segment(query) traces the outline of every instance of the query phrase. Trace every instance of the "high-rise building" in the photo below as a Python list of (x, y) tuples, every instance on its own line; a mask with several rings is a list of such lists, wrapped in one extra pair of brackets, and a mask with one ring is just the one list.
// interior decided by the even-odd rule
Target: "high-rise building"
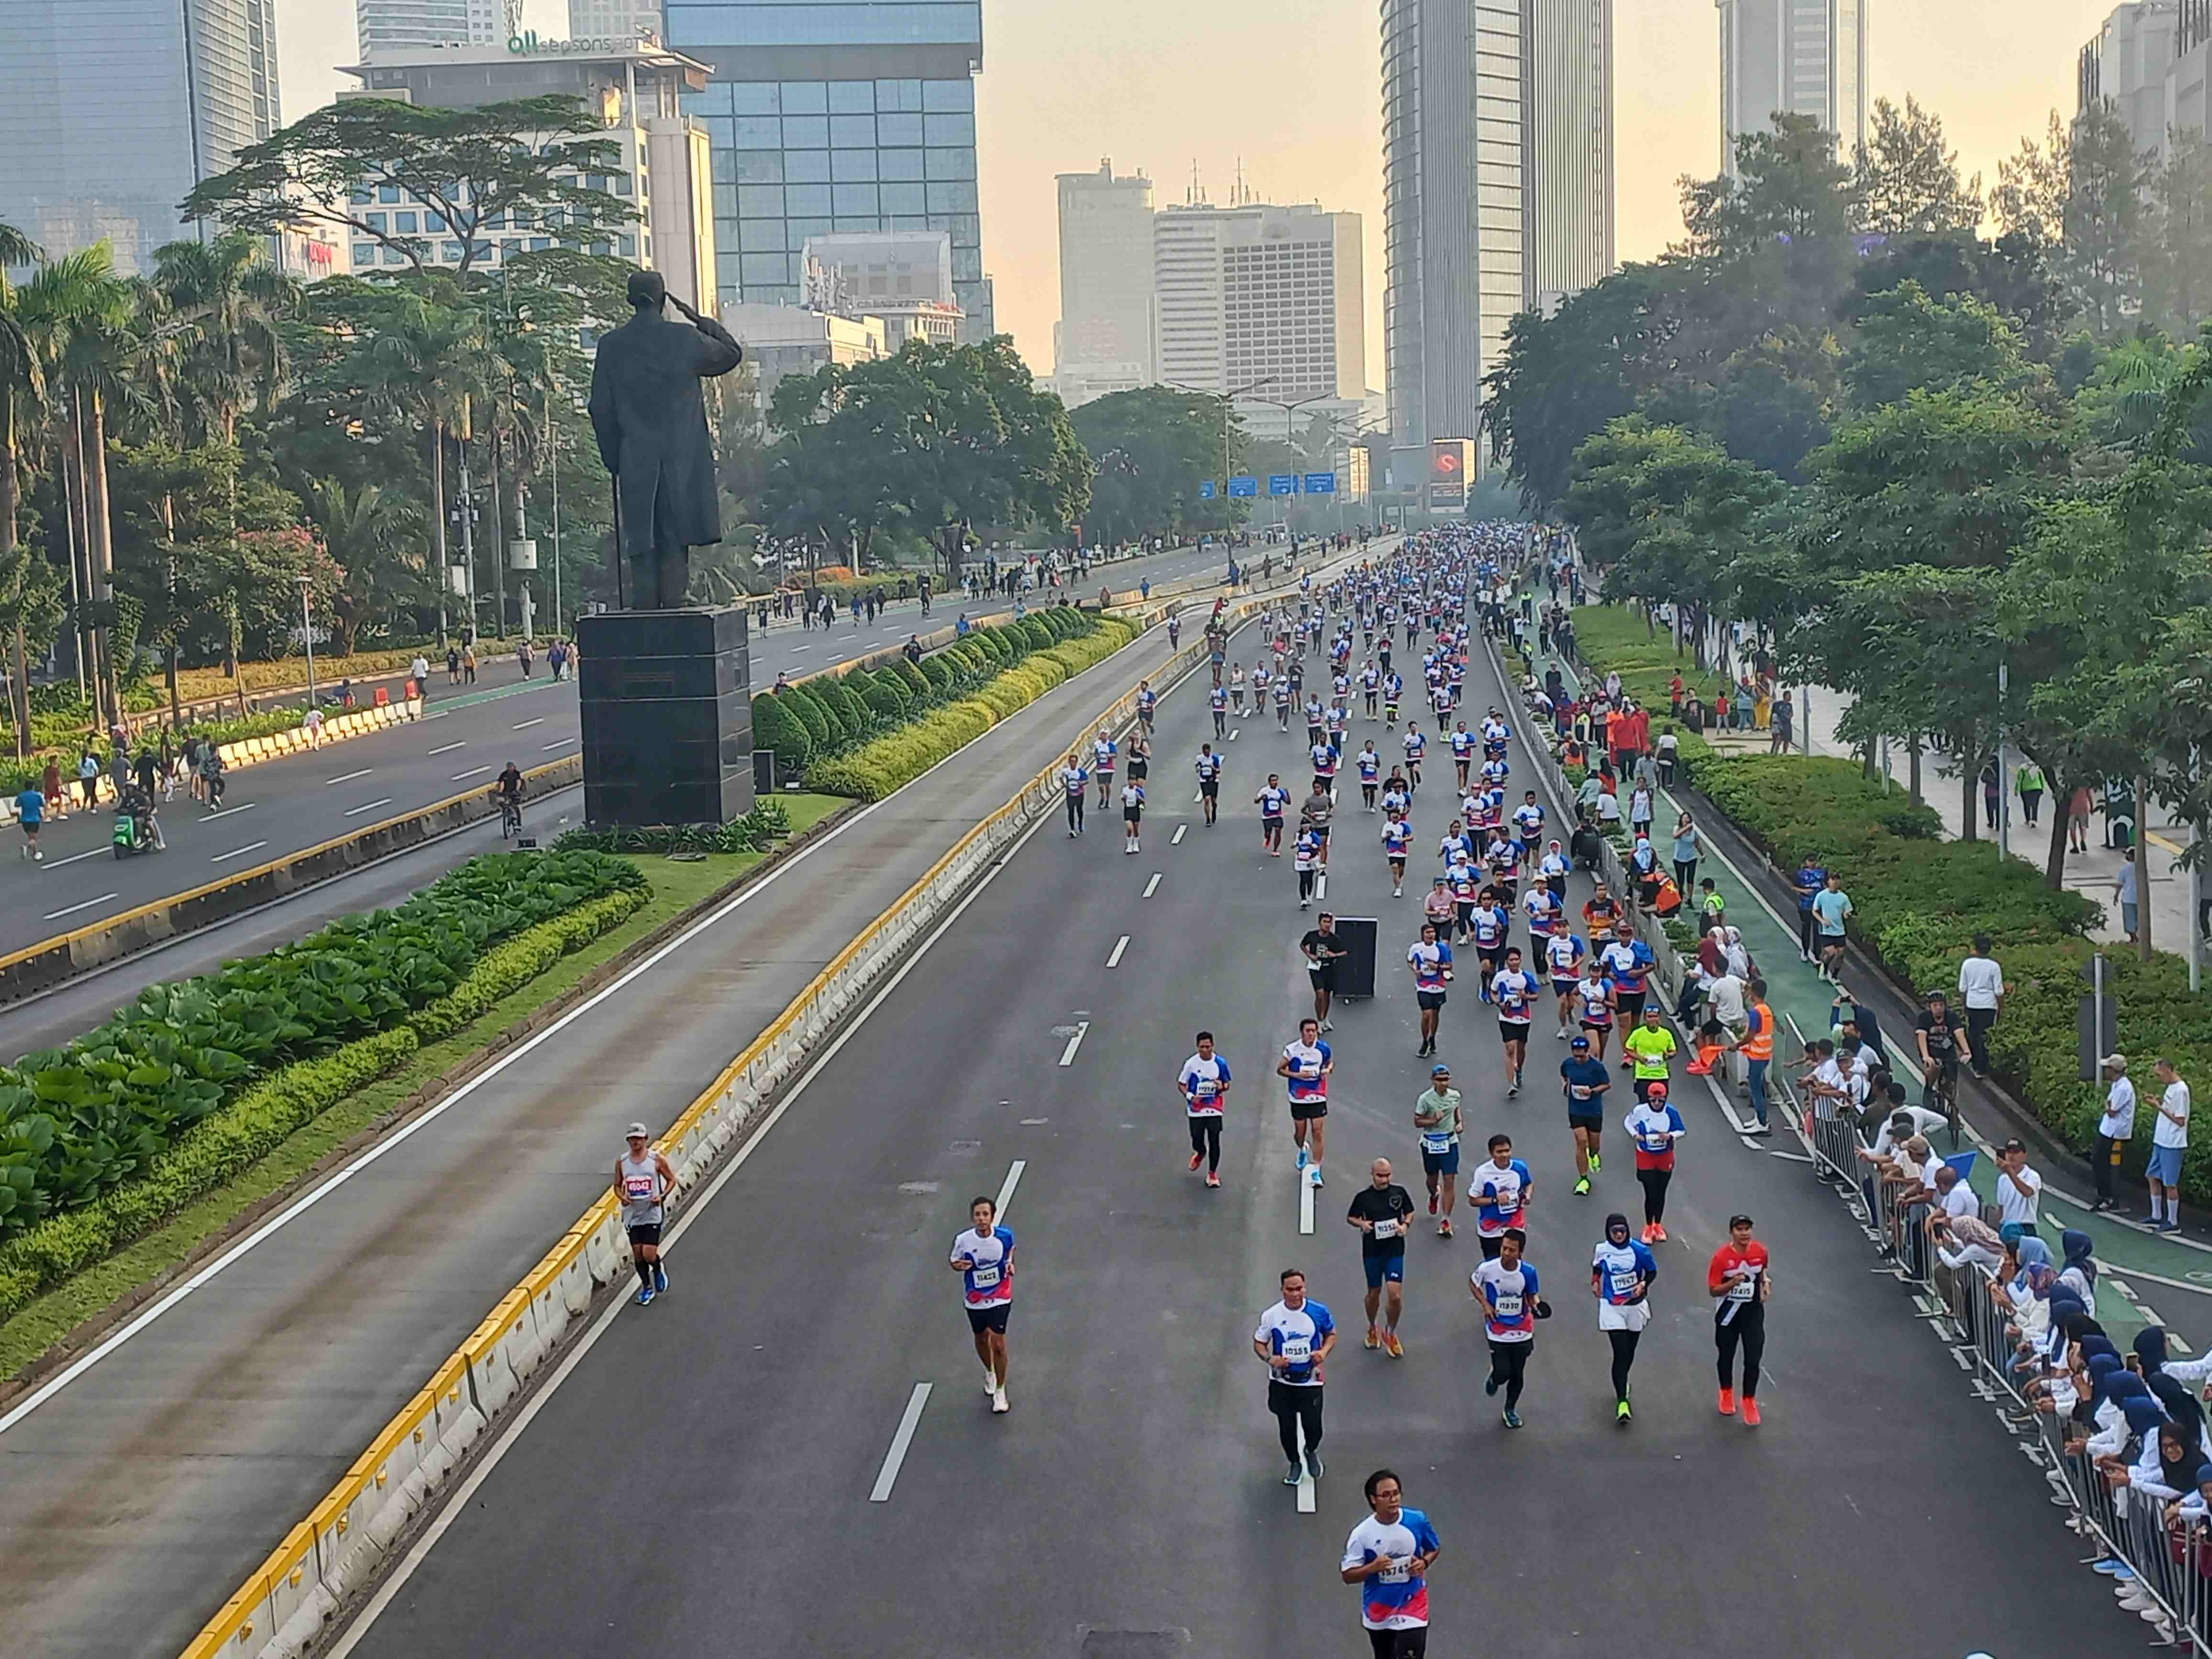
[(1614, 263), (1612, 0), (1384, 0), (1382, 14), (1384, 124), (1385, 368), (1395, 487), (1413, 488), (1427, 477), (1431, 440), (1475, 438), (1480, 425), (1484, 377), (1499, 366), (1511, 317), (1526, 309), (1548, 309), (1610, 272)]
[(659, 0), (568, 0), (569, 34), (572, 40), (663, 39), (665, 25)]
[(802, 251), (804, 260), (827, 283), (831, 303), (823, 308), (848, 316), (875, 319), (882, 324), (890, 351), (896, 352), (908, 338), (920, 337), (941, 345), (957, 343), (963, 319), (952, 281), (950, 238), (943, 232), (841, 233), (809, 239)]
[[(639, 218), (608, 234), (599, 250), (661, 270), (670, 292), (703, 312), (714, 307), (715, 240), (707, 132), (681, 112), (681, 98), (707, 84), (707, 66), (679, 52), (641, 41), (617, 42), (580, 52), (570, 42), (519, 43), (389, 52), (345, 71), (362, 82), (349, 96), (397, 100), (429, 107), (459, 109), (550, 94), (574, 96), (600, 117), (598, 136), (618, 147), (614, 169), (592, 181), (635, 207)], [(400, 186), (386, 182), (355, 191), (354, 210), (383, 234), (421, 239), (433, 263), (457, 266), (465, 254), (462, 242), (430, 204), (414, 199)], [(501, 259), (555, 246), (533, 214), (517, 211), (480, 226), (475, 267), (496, 269)], [(362, 235), (349, 246), (352, 270), (405, 264), (403, 254)]]
[[(1154, 216), (1152, 182), (1143, 175), (1115, 177), (1109, 159), (1097, 172), (1058, 174), (1060, 317), (1054, 329), (1055, 372), (1086, 380), (1133, 376), (1136, 385), (1148, 384), (1153, 374)], [(1110, 366), (1117, 366), (1121, 373), (1100, 376)]]
[[(355, 0), (358, 44), (363, 59), (456, 45), (485, 46), (505, 41), (513, 32), (514, 21), (507, 0)], [(514, 0), (514, 11), (519, 15), (519, 0)]]
[(2139, 154), (2164, 155), (2170, 130), (2203, 135), (2207, 130), (2208, 58), (2212, 58), (2212, 0), (2139, 0), (2114, 9), (2094, 37), (2082, 46), (2077, 58), (2078, 111), (2100, 105), (2117, 113), (2126, 125)]
[(1735, 141), (1739, 135), (1768, 131), (1777, 112), (1810, 115), (1838, 137), (1841, 150), (1847, 158), (1867, 141), (1870, 97), (1868, 84), (1868, 0), (1714, 0), (1720, 15), (1722, 163), (1724, 173), (1735, 172)]
[(172, 0), (9, 0), (0, 7), (0, 220), (22, 230), (52, 257), (108, 240), (119, 270), (129, 274), (150, 270), (155, 248), (194, 232), (178, 217), (178, 204), (201, 179), (229, 168), (238, 149), (270, 135), (281, 124), (274, 0), (205, 0), (187, 8)]
[(884, 231), (943, 231), (950, 239), (957, 300), (965, 315), (964, 338), (979, 339), (994, 332), (990, 283), (983, 270), (976, 181), (974, 76), (983, 59), (981, 0), (875, 0), (866, 5), (805, 0), (665, 0), (668, 43), (711, 66), (711, 82), (684, 106), (707, 129), (713, 144), (719, 291), (725, 302), (799, 304), (805, 245), (811, 236)]

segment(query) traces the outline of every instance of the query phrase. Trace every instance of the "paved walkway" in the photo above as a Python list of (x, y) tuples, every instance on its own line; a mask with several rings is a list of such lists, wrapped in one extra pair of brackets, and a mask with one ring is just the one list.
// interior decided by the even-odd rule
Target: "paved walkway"
[[(2185, 1237), (2159, 1237), (2123, 1222), (2087, 1213), (2086, 1205), (2057, 1191), (2066, 1183), (2046, 1175), (2045, 1234), (2054, 1242), (2061, 1227), (2076, 1227), (2091, 1233), (2097, 1261), (2108, 1269), (2104, 1283), (2120, 1291), (2119, 1297), (2101, 1297), (2099, 1316), (2123, 1343), (2143, 1323), (2164, 1322), (2181, 1346), (2198, 1352), (2212, 1342), (2212, 1248)], [(1698, 879), (1711, 876), (1727, 902), (1727, 920), (1740, 929), (1759, 970), (1767, 979), (1770, 1006), (1802, 1036), (1826, 1036), (1835, 994), (1798, 951), (1795, 921), (1746, 878), (1753, 873), (1716, 855), (1700, 863)], [(1969, 1144), (1982, 1151), (1969, 1181), (1985, 1200), (1992, 1196), (1991, 1136), (2000, 1140), (2011, 1132), (1991, 1111), (1961, 1100)], [(1910, 1026), (1886, 1021), (1884, 1034), (1897, 1075), (1906, 1081), (1914, 1102), (1919, 1099), (1920, 1070), (1898, 1042)], [(1661, 791), (1659, 823), (1670, 825), (1677, 811), (1696, 809), (1698, 803)], [(1553, 653), (1539, 656), (1538, 673), (1556, 664), (1571, 688), (1578, 684), (1572, 670)], [(1777, 1054), (1777, 1071), (1798, 1046), (1785, 1040)], [(1816, 695), (1814, 720), (1818, 732), (1822, 712)]]

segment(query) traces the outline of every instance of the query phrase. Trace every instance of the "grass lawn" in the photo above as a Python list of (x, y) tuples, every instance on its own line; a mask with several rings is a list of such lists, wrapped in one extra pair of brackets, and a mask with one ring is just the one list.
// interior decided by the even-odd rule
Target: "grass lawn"
[[(169, 1270), (253, 1205), (295, 1181), (331, 1152), (438, 1075), (454, 1068), (502, 1031), (570, 988), (614, 955), (759, 863), (764, 854), (710, 854), (694, 862), (648, 855), (638, 860), (653, 886), (653, 897), (622, 925), (574, 952), (447, 1038), (418, 1049), (404, 1066), (339, 1102), (231, 1182), (209, 1192), (158, 1229), (39, 1297), (0, 1325), (0, 1378), (11, 1377), (85, 1320)], [(798, 835), (851, 802), (840, 798), (804, 793), (780, 796)]]

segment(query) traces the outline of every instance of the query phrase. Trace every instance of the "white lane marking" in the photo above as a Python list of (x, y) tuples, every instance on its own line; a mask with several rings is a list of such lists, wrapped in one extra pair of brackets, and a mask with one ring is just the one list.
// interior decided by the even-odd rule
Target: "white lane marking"
[(1314, 1232), (1316, 1203), (1315, 1190), (1309, 1171), (1304, 1168), (1297, 1171), (1300, 1189), (1300, 1204), (1299, 1231), (1302, 1235), (1310, 1236)]
[(1809, 1164), (1815, 1162), (1814, 1157), (1809, 1154), (1773, 1148), (1768, 1148), (1769, 1155), (1776, 1158)]
[(97, 847), (89, 850), (62, 859), (45, 861), (39, 866), (45, 869), (52, 869), (90, 858), (108, 854), (112, 849), (103, 847)]
[(1012, 1161), (1008, 1171), (994, 1201), (994, 1214), (1002, 1220), (1026, 1167), (1026, 1160), (1018, 1158)]
[(1106, 961), (1105, 966), (1109, 969), (1117, 967), (1130, 940), (1130, 936), (1123, 935), (1118, 940)]
[(113, 891), (90, 900), (46, 914), (43, 920), (54, 920), (111, 901), (118, 896)]
[(566, 747), (577, 742), (578, 738), (568, 738), (542, 745), (541, 752), (548, 752), (554, 750)]
[(871, 1503), (884, 1503), (889, 1501), (899, 1472), (909, 1448), (933, 1385), (927, 1381), (915, 1383), (870, 1494)]
[(1086, 1020), (1079, 1023), (1074, 1032), (1068, 1040), (1058, 1063), (1060, 1067), (1066, 1067), (1072, 1065), (1082, 1041), (1089, 1028), (1090, 1022)]
[(466, 746), (466, 740), (461, 740), (436, 747), (426, 752), (428, 756), (433, 757)]
[(1180, 845), (1189, 827), (1187, 823), (1178, 825), (1175, 834), (1171, 840), (1171, 846)]
[(1163, 872), (1154, 872), (1142, 892), (1141, 898), (1149, 899), (1154, 893), (1163, 879)]
[(326, 785), (335, 785), (345, 783), (370, 775), (373, 769), (362, 769), (326, 780)]
[(791, 654), (798, 654), (811, 652), (814, 647), (810, 643), (792, 647)]
[(1296, 1511), (1303, 1515), (1316, 1513), (1317, 1503), (1316, 1484), (1309, 1470), (1302, 1472), (1296, 1491)]
[(1241, 734), (1240, 730), (1232, 728), (1228, 734), (1229, 741), (1233, 742), (1237, 740)]
[(452, 775), (451, 781), (459, 781), (489, 772), (492, 769), (488, 763)]
[(516, 724), (511, 729), (520, 732), (544, 723), (545, 717), (538, 717)]
[(212, 856), (209, 861), (220, 863), (267, 846), (270, 842), (264, 839), (244, 845), (224, 854)]
[(1203, 791), (1194, 794), (1193, 800), (1193, 804), (1199, 804), (1202, 802), (1203, 799)]
[(393, 798), (386, 797), (378, 799), (343, 811), (343, 816), (356, 816), (379, 807), (390, 805)]
[(1327, 872), (1324, 869), (1316, 872), (1316, 897), (1317, 902), (1325, 902), (1327, 898)]
[(208, 812), (203, 815), (202, 822), (210, 821), (214, 819), (252, 810), (257, 803), (247, 802)]

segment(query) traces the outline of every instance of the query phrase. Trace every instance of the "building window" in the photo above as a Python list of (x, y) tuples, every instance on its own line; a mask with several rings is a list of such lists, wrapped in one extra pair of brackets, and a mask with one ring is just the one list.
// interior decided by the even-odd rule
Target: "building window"
[(371, 212), (363, 216), (363, 222), (368, 230), (380, 234), (388, 231), (390, 216), (379, 212)]
[(458, 240), (446, 240), (442, 246), (442, 258), (448, 263), (459, 264), (463, 256), (462, 244)]
[(932, 113), (925, 116), (925, 143), (933, 146), (957, 145), (972, 146), (976, 140), (973, 113)]
[(841, 115), (830, 118), (830, 142), (833, 148), (846, 149), (873, 148), (877, 142), (876, 120), (872, 115)]
[(357, 268), (373, 264), (376, 262), (378, 251), (376, 244), (367, 242), (357, 242), (351, 245), (350, 254), (352, 264)]
[(397, 185), (383, 184), (377, 186), (377, 199), (381, 203), (387, 204), (397, 204), (400, 199), (400, 192)]
[(787, 211), (793, 216), (825, 216), (832, 212), (830, 188), (828, 185), (787, 185), (785, 191), (787, 202)]
[(878, 80), (875, 86), (875, 106), (878, 111), (920, 111), (922, 107), (922, 82), (917, 79)]
[(832, 178), (836, 182), (874, 182), (878, 176), (878, 152), (872, 149), (834, 150), (831, 154)]
[(393, 229), (396, 234), (412, 234), (418, 233), (419, 215), (413, 211), (401, 211), (392, 215)]
[(975, 154), (972, 149), (930, 149), (926, 153), (926, 176), (932, 180), (972, 179), (976, 176)]
[(788, 151), (783, 156), (787, 181), (794, 184), (827, 183), (830, 178), (830, 155), (826, 150)]
[(784, 189), (775, 186), (744, 186), (736, 191), (738, 213), (746, 217), (782, 217), (786, 210)]
[(785, 149), (825, 148), (829, 143), (829, 121), (826, 116), (793, 117), (787, 114), (782, 122), (782, 145)]
[(782, 82), (781, 88), (782, 112), (787, 115), (827, 114), (828, 107), (825, 84), (819, 82)]
[(886, 183), (880, 187), (881, 210), (887, 214), (919, 215), (926, 212), (923, 185), (915, 183)]
[(963, 78), (955, 81), (929, 81), (924, 82), (922, 108), (929, 112), (972, 112), (975, 106), (973, 85), (969, 80)]
[(734, 118), (732, 144), (738, 149), (776, 149), (783, 145), (781, 123), (775, 117), (758, 116)]
[(852, 216), (873, 216), (878, 211), (877, 189), (872, 183), (834, 185), (834, 212), (841, 218)]
[(919, 149), (886, 149), (878, 152), (879, 177), (885, 180), (921, 180), (924, 175), (924, 153)]
[(828, 108), (830, 114), (852, 113), (872, 113), (876, 110), (875, 86), (872, 81), (845, 81), (830, 82), (828, 88)]

